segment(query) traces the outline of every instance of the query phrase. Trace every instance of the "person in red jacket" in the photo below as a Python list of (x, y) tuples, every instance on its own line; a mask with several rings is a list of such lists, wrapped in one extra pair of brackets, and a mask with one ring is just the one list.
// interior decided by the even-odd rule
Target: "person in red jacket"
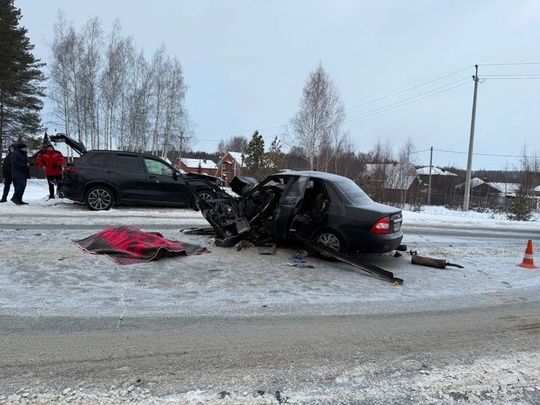
[(62, 180), (62, 172), (65, 160), (61, 152), (54, 149), (53, 145), (47, 143), (45, 152), (40, 154), (36, 158), (36, 164), (40, 167), (44, 167), (49, 186), (49, 199), (53, 199), (55, 195), (54, 190), (54, 184)]

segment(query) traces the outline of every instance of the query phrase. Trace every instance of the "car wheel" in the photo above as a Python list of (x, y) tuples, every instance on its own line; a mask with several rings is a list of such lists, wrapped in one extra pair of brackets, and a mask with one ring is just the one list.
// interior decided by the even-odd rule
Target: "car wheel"
[[(212, 192), (205, 190), (201, 191), (197, 191), (198, 194), (201, 199), (206, 200), (210, 200), (215, 199), (215, 195)], [(194, 197), (194, 200), (193, 209), (197, 211), (200, 210), (199, 203), (199, 199), (198, 199)]]
[[(335, 232), (331, 231), (325, 231), (320, 233), (319, 233), (315, 239), (316, 243), (337, 251), (340, 252), (344, 252), (346, 249), (345, 243), (343, 239), (340, 235)], [(326, 260), (337, 260), (330, 256), (319, 251), (316, 253), (322, 258)]]
[(85, 195), (85, 203), (89, 210), (95, 211), (104, 210), (108, 210), (114, 206), (114, 196), (112, 192), (109, 188), (101, 186), (96, 186), (89, 189)]

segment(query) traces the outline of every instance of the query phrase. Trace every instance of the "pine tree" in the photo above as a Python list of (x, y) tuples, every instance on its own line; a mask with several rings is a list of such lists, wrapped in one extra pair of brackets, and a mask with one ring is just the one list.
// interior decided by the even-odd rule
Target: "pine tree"
[(507, 217), (509, 220), (520, 221), (528, 221), (532, 218), (531, 207), (531, 202), (524, 188), (520, 186), (520, 189), (516, 193), (516, 197), (512, 202), (507, 213)]
[(276, 135), (272, 142), (269, 150), (266, 155), (267, 155), (267, 160), (269, 164), (270, 168), (272, 172), (277, 172), (285, 168), (287, 159), (285, 154), (282, 152), (282, 148), (281, 143)]
[(11, 140), (36, 133), (40, 128), (40, 117), (39, 113), (43, 106), (40, 97), (44, 97), (44, 88), (40, 85), (45, 79), (41, 69), (45, 64), (36, 59), (31, 52), (34, 47), (29, 40), (26, 28), (18, 26), (22, 15), (20, 9), (15, 8), (13, 0), (0, 0), (0, 146), (3, 146), (4, 136)]
[(243, 160), (246, 170), (246, 174), (259, 179), (265, 175), (261, 171), (265, 166), (264, 140), (262, 136), (258, 131), (255, 131), (252, 137), (252, 140), (248, 143)]

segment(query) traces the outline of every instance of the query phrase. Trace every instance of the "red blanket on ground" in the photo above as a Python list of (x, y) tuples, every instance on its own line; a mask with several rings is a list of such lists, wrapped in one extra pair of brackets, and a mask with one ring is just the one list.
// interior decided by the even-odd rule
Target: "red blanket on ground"
[(207, 248), (198, 245), (167, 240), (160, 233), (154, 232), (149, 233), (132, 226), (120, 226), (116, 227), (110, 227), (98, 233), (83, 239), (72, 241), (85, 250), (94, 254), (104, 254), (120, 265), (134, 264), (146, 262), (164, 257), (171, 257), (181, 255), (196, 255), (204, 252), (208, 252)]

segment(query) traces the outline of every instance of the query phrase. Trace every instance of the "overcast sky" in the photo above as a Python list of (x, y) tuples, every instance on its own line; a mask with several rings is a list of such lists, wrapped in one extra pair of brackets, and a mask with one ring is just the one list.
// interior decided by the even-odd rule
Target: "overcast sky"
[[(540, 154), (540, 0), (419, 1), (299, 0), (228, 0), (100, 0), (84, 1), (62, 0), (14, 0), (23, 13), (22, 23), (27, 29), (37, 57), (48, 63), (49, 50), (46, 43), (53, 39), (53, 26), (60, 9), (79, 31), (89, 18), (99, 16), (107, 34), (116, 18), (121, 21), (124, 36), (133, 36), (136, 45), (150, 55), (162, 44), (182, 62), (188, 87), (187, 106), (196, 126), (196, 150), (215, 151), (219, 140), (242, 134), (250, 139), (254, 130), (261, 132), (268, 147), (275, 135), (282, 135), (286, 125), (297, 111), (303, 86), (309, 74), (321, 62), (337, 87), (347, 110), (345, 126), (360, 151), (368, 152), (377, 141), (393, 143), (396, 153), (409, 136), (417, 148), (416, 163), (429, 165), (430, 147), (434, 148), (433, 165), (466, 168), (470, 136), (474, 65), (479, 63), (479, 88), (474, 146), (473, 169), (503, 169), (517, 167), (525, 147), (529, 155)], [(51, 116), (45, 116), (45, 124), (52, 128)]]

